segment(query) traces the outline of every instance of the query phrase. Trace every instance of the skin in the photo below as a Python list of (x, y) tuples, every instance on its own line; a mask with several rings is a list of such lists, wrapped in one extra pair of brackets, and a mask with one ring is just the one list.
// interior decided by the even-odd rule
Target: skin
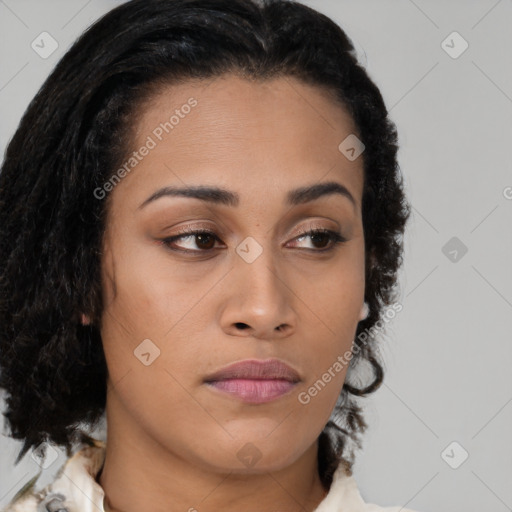
[[(108, 427), (106, 460), (98, 479), (110, 510), (124, 512), (143, 510), (162, 511), (313, 511), (326, 495), (317, 470), (317, 439), (329, 418), (345, 379), (346, 364), (308, 404), (299, 403), (298, 394), (306, 391), (352, 346), (364, 299), (364, 238), (361, 208), (364, 175), (362, 157), (350, 162), (337, 148), (341, 141), (356, 131), (352, 118), (323, 89), (305, 84), (290, 76), (255, 83), (232, 75), (169, 86), (157, 93), (135, 118), (133, 151), (141, 147), (156, 128), (192, 97), (199, 103), (164, 137), (158, 143), (111, 192), (102, 259), (104, 306), (101, 331), (108, 368), (107, 417)], [(204, 377), (238, 360), (279, 358), (297, 370), (301, 379), (292, 391), (269, 403), (249, 404), (206, 386)], [(238, 207), (209, 203), (193, 198), (165, 196), (138, 207), (162, 186), (207, 185), (226, 188), (240, 196)], [(289, 206), (284, 202), (290, 189), (334, 180), (348, 189), (356, 204), (341, 194), (328, 194), (303, 205)], [(184, 235), (173, 247), (198, 251), (192, 255), (173, 251), (160, 240), (177, 234), (181, 226), (213, 231), (219, 239)], [(159, 348), (161, 354), (146, 367), (133, 353), (145, 338)], [(348, 240), (338, 245), (328, 238), (299, 237), (313, 227), (337, 230)], [(249, 264), (235, 250), (249, 236), (262, 248), (262, 253)], [(256, 463), (243, 463), (237, 455), (247, 442)]]

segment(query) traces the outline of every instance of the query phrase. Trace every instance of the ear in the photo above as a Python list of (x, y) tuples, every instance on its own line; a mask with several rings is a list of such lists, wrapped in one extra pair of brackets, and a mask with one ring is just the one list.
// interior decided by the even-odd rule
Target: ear
[(369, 313), (369, 306), (367, 302), (364, 302), (363, 307), (362, 305), (361, 312), (359, 318), (360, 321), (365, 319), (368, 317)]
[(89, 325), (91, 322), (89, 316), (86, 315), (82, 313), (81, 316), (81, 321), (82, 325)]

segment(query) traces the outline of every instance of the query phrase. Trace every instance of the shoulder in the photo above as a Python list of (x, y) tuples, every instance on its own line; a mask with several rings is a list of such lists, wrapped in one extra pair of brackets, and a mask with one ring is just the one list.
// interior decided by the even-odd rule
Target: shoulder
[(90, 500), (97, 505), (97, 511), (103, 511), (103, 491), (95, 479), (104, 462), (105, 452), (105, 442), (91, 438), (88, 444), (83, 445), (79, 451), (67, 459), (59, 469), (53, 481), (38, 491), (37, 484), (41, 471), (20, 489), (1, 512), (42, 512), (53, 511), (74, 512), (82, 509), (81, 504)]
[(352, 512), (418, 512), (413, 510), (404, 508), (400, 506), (382, 507), (372, 503), (368, 503), (364, 501), (360, 493), (354, 476), (346, 471), (344, 467), (340, 465), (336, 470), (333, 476), (333, 480), (328, 494), (315, 510), (314, 512), (337, 512), (342, 509)]

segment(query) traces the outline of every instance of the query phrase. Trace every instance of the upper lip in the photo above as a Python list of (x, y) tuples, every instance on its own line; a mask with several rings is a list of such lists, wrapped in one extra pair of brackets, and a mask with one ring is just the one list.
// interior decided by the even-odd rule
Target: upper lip
[(300, 378), (299, 374), (292, 368), (282, 361), (277, 359), (261, 360), (257, 360), (252, 359), (238, 362), (229, 365), (210, 375), (205, 378), (205, 382), (210, 382), (229, 379), (253, 379), (268, 380), (275, 379), (286, 380), (292, 382), (298, 382)]

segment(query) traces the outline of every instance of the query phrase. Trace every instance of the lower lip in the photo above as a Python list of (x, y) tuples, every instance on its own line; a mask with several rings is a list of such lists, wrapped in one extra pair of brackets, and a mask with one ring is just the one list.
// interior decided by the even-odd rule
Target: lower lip
[(295, 387), (295, 383), (289, 381), (277, 379), (260, 380), (252, 379), (228, 379), (219, 381), (209, 382), (208, 385), (220, 391), (231, 395), (245, 402), (258, 404), (268, 402), (276, 399), (286, 394)]

